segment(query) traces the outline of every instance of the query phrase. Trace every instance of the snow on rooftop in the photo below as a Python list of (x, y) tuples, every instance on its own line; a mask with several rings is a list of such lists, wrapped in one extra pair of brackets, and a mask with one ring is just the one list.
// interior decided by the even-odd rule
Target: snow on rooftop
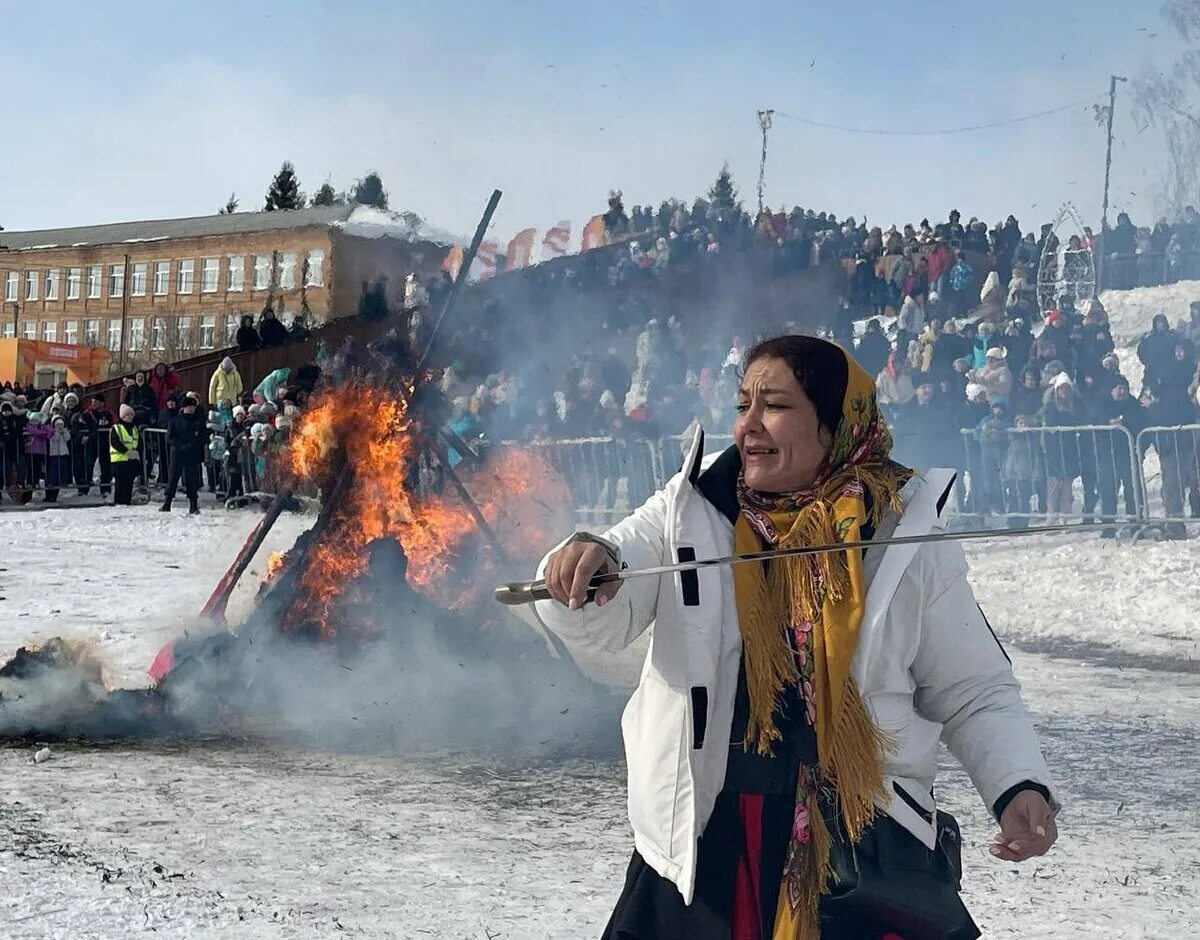
[(413, 212), (397, 212), (364, 205), (355, 206), (347, 220), (336, 223), (346, 234), (366, 238), (392, 237), (413, 241), (429, 241), (445, 245), (466, 245), (467, 241), (442, 229), (430, 225)]

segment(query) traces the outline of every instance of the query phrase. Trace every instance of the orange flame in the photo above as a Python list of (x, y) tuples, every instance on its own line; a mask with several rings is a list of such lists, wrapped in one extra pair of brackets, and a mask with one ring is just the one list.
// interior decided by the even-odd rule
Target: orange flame
[(283, 566), (284, 558), (280, 552), (272, 552), (268, 560), (267, 568), (264, 580), (269, 581), (273, 580), (277, 575)]
[[(437, 496), (421, 498), (409, 486), (410, 472), (417, 455), (418, 437), (407, 412), (407, 402), (381, 389), (353, 384), (325, 393), (293, 430), (288, 452), (289, 473), (298, 481), (328, 481), (333, 454), (342, 446), (354, 476), (350, 486), (342, 493), (329, 525), (311, 549), (300, 583), (300, 594), (289, 618), (291, 624), (313, 624), (326, 639), (337, 631), (330, 621), (331, 607), (347, 585), (366, 570), (369, 545), (380, 538), (395, 538), (402, 546), (408, 561), (407, 579), (415, 589), (448, 608), (463, 608), (477, 601), (494, 586), (497, 561), (490, 546), (483, 543), (472, 515), (449, 487)], [(523, 563), (537, 557), (569, 521), (569, 492), (564, 482), (540, 455), (513, 449), (490, 456), (484, 466), (464, 475), (465, 461), (456, 468), (487, 523), (503, 535), (506, 553)]]

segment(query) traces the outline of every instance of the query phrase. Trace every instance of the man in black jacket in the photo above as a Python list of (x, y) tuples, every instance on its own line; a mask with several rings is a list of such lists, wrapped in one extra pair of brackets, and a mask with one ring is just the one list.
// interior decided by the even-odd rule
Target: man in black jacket
[(80, 495), (89, 495), (95, 466), (98, 460), (100, 467), (100, 492), (103, 497), (108, 495), (113, 475), (110, 452), (110, 430), (117, 420), (108, 407), (104, 395), (98, 394), (91, 399), (90, 407), (76, 416), (71, 426), (73, 440), (77, 440), (82, 453), (81, 462), (82, 473), (78, 477)]
[(159, 511), (169, 512), (181, 478), (189, 501), (189, 514), (199, 514), (198, 497), (201, 481), (201, 466), (204, 459), (209, 432), (203, 415), (199, 412), (197, 400), (189, 394), (180, 400), (179, 412), (170, 422), (166, 431), (170, 458), (170, 472), (164, 502)]
[[(1137, 515), (1137, 509), (1133, 469), (1137, 436), (1147, 425), (1148, 415), (1145, 407), (1130, 394), (1128, 382), (1124, 377), (1117, 377), (1111, 386), (1097, 388), (1097, 397), (1085, 406), (1085, 419), (1089, 424), (1114, 427), (1114, 431), (1109, 433), (1098, 432), (1094, 434), (1097, 462), (1099, 502), (1103, 521), (1111, 524), (1115, 520), (1119, 490), (1123, 491), (1125, 513), (1129, 518)], [(1101, 532), (1104, 538), (1115, 538), (1116, 530), (1114, 526)]]

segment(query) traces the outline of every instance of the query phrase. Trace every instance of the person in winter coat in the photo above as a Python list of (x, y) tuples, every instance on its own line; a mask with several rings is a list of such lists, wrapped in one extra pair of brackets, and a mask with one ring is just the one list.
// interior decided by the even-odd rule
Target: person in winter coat
[(71, 462), (71, 436), (65, 416), (57, 415), (51, 419), (50, 425), (51, 433), (47, 441), (45, 502), (57, 502), (60, 488), (72, 481)]
[(244, 389), (242, 378), (232, 358), (226, 356), (221, 362), (210, 378), (208, 394), (208, 403), (214, 407), (224, 400), (237, 401)]
[(915, 391), (910, 372), (908, 360), (898, 352), (894, 352), (889, 356), (887, 365), (877, 378), (877, 395), (879, 404), (893, 408), (904, 405), (914, 397)]
[[(1130, 394), (1128, 383), (1122, 376), (1104, 390), (1104, 395), (1086, 409), (1088, 423), (1100, 426), (1107, 424), (1115, 428), (1112, 434), (1098, 433), (1094, 435), (1096, 444), (1099, 502), (1103, 522), (1115, 523), (1118, 493), (1123, 493), (1125, 515), (1131, 518), (1136, 517), (1138, 510), (1133, 471), (1137, 435), (1147, 426), (1147, 409)], [(1115, 526), (1102, 532), (1102, 537), (1116, 537)]]
[(1168, 318), (1162, 314), (1158, 314), (1153, 319), (1151, 332), (1145, 335), (1138, 345), (1137, 354), (1145, 369), (1143, 381), (1143, 388), (1150, 391), (1157, 399), (1161, 397), (1163, 384), (1162, 373), (1168, 370), (1174, 358), (1176, 346), (1182, 339), (1186, 345), (1186, 340), (1170, 327)]
[(122, 404), (119, 409), (119, 420), (113, 426), (109, 435), (110, 461), (113, 469), (114, 481), (114, 505), (131, 505), (134, 482), (141, 472), (140, 445), (141, 428), (136, 424), (134, 409), (130, 405)]
[(254, 351), (263, 347), (263, 341), (254, 325), (254, 320), (252, 316), (247, 314), (242, 316), (240, 325), (235, 335), (235, 342), (239, 351)]
[(0, 402), (0, 490), (11, 493), (16, 501), (23, 501), (18, 491), (22, 488), (22, 481), (24, 474), (24, 436), (27, 420), (25, 416), (16, 414), (14, 406), (16, 396), (12, 394), (12, 401), (6, 400)]
[(975, 437), (980, 446), (980, 472), (975, 488), (975, 512), (1002, 514), (1005, 510), (1004, 494), (1001, 477), (1009, 443), (1009, 429), (1011, 425), (1007, 412), (1007, 401), (998, 396), (990, 401), (991, 412), (975, 427)]
[[(602, 535), (574, 534), (553, 550), (538, 567), (552, 600), (536, 602), (536, 616), (570, 648), (618, 651), (653, 626), (651, 649), (623, 721), (634, 854), (604, 938), (728, 938), (740, 923), (757, 923), (759, 937), (904, 934), (890, 909), (844, 909), (832, 923), (817, 912), (832, 845), (819, 798), (834, 802), (855, 840), (878, 848), (885, 872), (888, 857), (938, 843), (934, 784), (939, 736), (959, 758), (1001, 825), (991, 853), (1011, 863), (1045, 853), (1056, 839), (1054, 788), (1012, 670), (975, 600), (961, 547), (945, 540), (902, 553), (890, 547), (847, 551), (837, 563), (776, 559), (770, 564), (712, 568), (699, 578), (653, 578), (605, 583), (589, 605), (587, 587), (595, 573), (651, 567), (678, 558), (681, 545), (702, 558), (826, 540), (850, 541), (942, 530), (951, 473), (933, 470), (917, 476), (889, 460), (890, 439), (875, 404), (871, 379), (839, 347), (811, 337), (785, 335), (751, 349), (739, 391), (734, 447), (704, 463), (698, 434), (678, 475), (631, 516)], [(962, 904), (949, 897), (941, 912), (949, 936), (979, 936)], [(759, 873), (753, 885), (738, 871)]]
[(957, 323), (953, 320), (946, 320), (941, 332), (934, 342), (930, 364), (930, 373), (936, 381), (953, 373), (955, 360), (971, 355), (971, 344), (959, 331)]
[(180, 383), (180, 378), (173, 368), (163, 362), (159, 362), (154, 366), (149, 381), (155, 397), (155, 414), (165, 409), (167, 398), (174, 393)]
[(1022, 415), (1032, 417), (1041, 413), (1043, 404), (1044, 392), (1041, 383), (1041, 374), (1036, 367), (1028, 366), (1021, 371), (1019, 383), (1014, 387), (1010, 396), (1010, 411), (1015, 416)]
[(968, 372), (968, 379), (981, 385), (985, 388), (989, 402), (995, 403), (999, 398), (1007, 402), (1012, 392), (1013, 377), (1006, 360), (1006, 350), (1002, 347), (992, 347), (986, 351), (984, 367)]
[(857, 342), (856, 355), (857, 360), (869, 374), (876, 375), (885, 368), (890, 352), (890, 344), (882, 329), (880, 321), (876, 318), (872, 318), (867, 324), (864, 332)]
[(204, 415), (199, 412), (197, 400), (187, 397), (180, 401), (179, 411), (171, 420), (166, 432), (170, 457), (170, 473), (163, 503), (159, 511), (169, 512), (182, 478), (189, 503), (189, 514), (199, 514), (198, 498), (201, 482), (201, 466), (207, 453), (208, 431)]
[(72, 429), (73, 436), (82, 438), (83, 462), (84, 467), (79, 495), (88, 495), (94, 478), (96, 464), (99, 463), (100, 489), (101, 496), (108, 496), (112, 479), (112, 468), (109, 441), (112, 426), (117, 422), (117, 418), (108, 407), (103, 394), (95, 394), (92, 399), (89, 408), (83, 412), (77, 423)]
[(1009, 441), (1001, 473), (1001, 481), (1004, 491), (1005, 511), (1008, 515), (1010, 527), (1026, 526), (1031, 522), (1032, 502), (1034, 496), (1041, 493), (1044, 487), (1045, 469), (1042, 446), (1039, 435), (1031, 431), (1039, 424), (1035, 416), (1017, 413), (1014, 423), (1014, 433), (1009, 434)]
[(157, 400), (153, 389), (148, 382), (146, 374), (140, 371), (134, 375), (134, 383), (126, 387), (122, 400), (122, 404), (128, 404), (134, 409), (136, 422), (141, 426), (152, 425), (157, 420), (158, 414)]
[(253, 393), (257, 400), (260, 396), (264, 402), (274, 402), (279, 389), (285, 386), (291, 375), (291, 369), (287, 367), (281, 367), (268, 374), (255, 388)]
[(26, 449), (26, 478), (23, 482), (28, 489), (35, 489), (45, 477), (49, 440), (53, 434), (53, 429), (41, 412), (30, 412), (25, 429)]
[(1047, 511), (1052, 522), (1056, 516), (1060, 519), (1071, 513), (1073, 501), (1073, 482), (1081, 473), (1080, 454), (1077, 436), (1074, 431), (1052, 432), (1052, 428), (1080, 426), (1084, 420), (1081, 404), (1073, 382), (1067, 373), (1061, 371), (1051, 384), (1049, 399), (1044, 407), (1044, 449), (1047, 478)]
[(263, 312), (258, 325), (258, 331), (263, 347), (271, 347), (285, 344), (287, 340), (287, 330), (283, 323), (277, 318), (273, 309), (268, 306)]

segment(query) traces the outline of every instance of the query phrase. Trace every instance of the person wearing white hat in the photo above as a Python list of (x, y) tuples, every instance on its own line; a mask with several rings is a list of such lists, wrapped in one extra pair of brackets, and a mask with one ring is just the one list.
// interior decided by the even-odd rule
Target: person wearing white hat
[(1081, 459), (1077, 434), (1073, 430), (1053, 432), (1053, 428), (1072, 428), (1085, 423), (1081, 401), (1070, 376), (1064, 371), (1057, 374), (1050, 383), (1050, 394), (1044, 408), (1044, 425), (1047, 431), (1044, 448), (1047, 479), (1047, 510), (1051, 521), (1056, 517), (1062, 519), (1071, 513), (1073, 501), (1073, 480), (1081, 475)]
[(113, 425), (109, 433), (110, 461), (114, 478), (114, 505), (131, 505), (133, 485), (135, 480), (141, 471), (141, 462), (139, 449), (140, 439), (140, 428), (135, 424), (136, 412), (130, 404), (121, 404), (119, 411), (119, 421)]
[(983, 367), (967, 372), (969, 381), (978, 383), (986, 389), (988, 400), (993, 401), (1001, 398), (1006, 400), (1012, 395), (1013, 381), (1012, 371), (1008, 367), (1006, 350), (1002, 347), (992, 347), (987, 350)]

